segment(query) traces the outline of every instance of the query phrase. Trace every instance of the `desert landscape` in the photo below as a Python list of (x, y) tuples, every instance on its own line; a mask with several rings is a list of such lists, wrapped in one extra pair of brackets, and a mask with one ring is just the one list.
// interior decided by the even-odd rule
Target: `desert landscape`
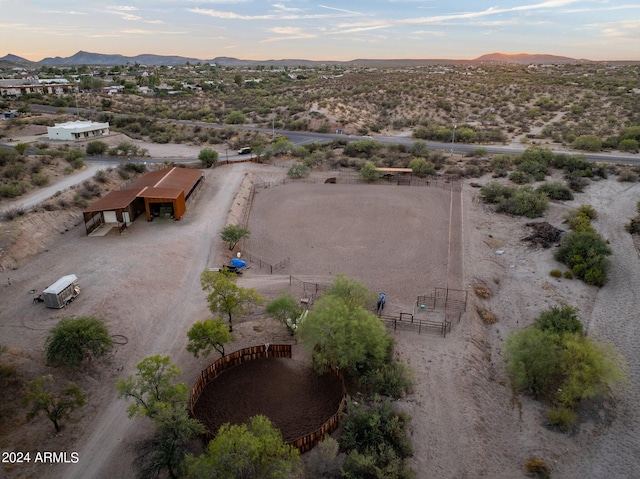
[[(479, 190), (463, 179), (457, 187), (322, 184), (328, 172), (311, 174), (318, 182), (288, 183), (256, 191), (249, 216), (250, 238), (243, 247), (249, 253), (273, 262), (290, 257), (288, 268), (271, 275), (254, 266), (238, 280), (269, 299), (286, 290), (301, 296), (300, 285), (290, 284), (289, 275), (305, 276), (319, 283), (328, 283), (341, 272), (389, 295), (388, 311), (410, 311), (416, 295), (442, 286), (469, 291), (467, 310), (446, 337), (392, 330), (398, 356), (414, 370), (416, 382), (413, 392), (397, 403), (401, 409), (411, 414), (412, 465), (417, 477), (458, 478), (462, 477), (527, 478), (522, 464), (531, 457), (543, 457), (552, 467), (552, 476), (565, 478), (634, 477), (640, 475), (638, 442), (640, 358), (637, 354), (638, 293), (630, 285), (638, 284), (640, 256), (624, 225), (634, 213), (639, 194), (638, 183), (620, 183), (614, 178), (593, 182), (571, 202), (553, 202), (545, 220), (562, 229), (564, 213), (582, 204), (592, 204), (600, 214), (594, 226), (609, 241), (614, 252), (609, 282), (601, 289), (573, 280), (551, 278), (548, 271), (559, 266), (550, 252), (520, 241), (528, 232), (525, 219), (500, 215), (479, 200)], [(208, 170), (205, 186), (181, 222), (139, 220), (121, 236), (87, 237), (79, 214), (60, 222), (24, 218), (25, 234), (1, 255), (19, 258), (13, 267), (2, 271), (12, 282), (0, 287), (2, 343), (10, 348), (2, 362), (17, 367), (20, 383), (44, 374), (75, 381), (89, 394), (88, 402), (56, 435), (45, 417), (26, 422), (17, 398), (3, 395), (2, 450), (78, 451), (79, 464), (46, 466), (49, 477), (132, 477), (132, 445), (150, 431), (149, 421), (126, 418), (127, 401), (116, 398), (115, 380), (132, 373), (138, 361), (151, 354), (166, 354), (183, 369), (182, 379), (190, 385), (212, 358), (195, 359), (185, 350), (186, 332), (193, 322), (209, 316), (199, 279), (201, 270), (227, 262), (231, 255), (217, 235), (225, 224), (240, 222), (253, 184), (275, 183), (286, 177), (286, 168), (245, 163)], [(569, 436), (545, 427), (544, 405), (511, 391), (501, 355), (505, 335), (528, 325), (543, 308), (566, 303), (576, 307), (590, 337), (611, 342), (627, 357), (630, 381), (617, 400), (583, 405), (578, 428)], [(111, 333), (123, 338), (108, 360), (85, 365), (79, 373), (44, 367), (43, 344), (49, 330), (62, 316), (94, 315), (105, 319)], [(66, 310), (58, 311), (31, 304), (32, 290), (40, 290), (59, 277), (72, 272), (79, 277), (83, 293)], [(234, 327), (235, 340), (228, 351), (285, 337), (285, 328), (264, 316), (259, 307)], [(6, 478), (41, 477), (44, 466), (35, 464), (3, 465)], [(477, 314), (477, 307), (491, 309), (499, 322), (486, 326)], [(476, 284), (492, 291), (486, 300), (473, 293)], [(304, 362), (307, 354), (297, 345), (293, 357)], [(36, 243), (30, 240), (41, 230), (51, 231)], [(473, 182), (488, 182), (488, 175)]]

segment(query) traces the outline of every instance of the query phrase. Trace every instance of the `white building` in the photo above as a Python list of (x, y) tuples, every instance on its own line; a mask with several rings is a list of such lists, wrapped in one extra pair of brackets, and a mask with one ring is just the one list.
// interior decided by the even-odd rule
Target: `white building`
[(68, 141), (89, 139), (91, 138), (103, 136), (109, 134), (109, 123), (101, 123), (86, 121), (75, 121), (64, 123), (56, 124), (52, 127), (47, 127), (47, 135), (50, 140), (63, 140)]

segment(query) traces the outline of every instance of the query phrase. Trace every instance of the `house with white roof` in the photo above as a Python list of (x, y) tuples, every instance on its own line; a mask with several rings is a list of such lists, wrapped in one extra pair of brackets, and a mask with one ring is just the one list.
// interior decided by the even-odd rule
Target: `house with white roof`
[(53, 140), (75, 141), (89, 139), (97, 137), (104, 136), (109, 134), (109, 122), (103, 123), (84, 121), (76, 120), (78, 121), (55, 124), (53, 127), (47, 127), (47, 131), (48, 139)]

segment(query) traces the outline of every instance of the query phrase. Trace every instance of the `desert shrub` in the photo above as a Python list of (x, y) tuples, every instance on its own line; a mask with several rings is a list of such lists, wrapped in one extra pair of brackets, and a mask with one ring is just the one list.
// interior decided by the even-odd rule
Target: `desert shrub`
[(343, 478), (382, 477), (380, 478), (408, 479), (414, 476), (404, 460), (412, 454), (412, 448), (406, 434), (406, 428), (411, 418), (407, 414), (394, 411), (390, 400), (382, 400), (377, 398), (370, 404), (357, 403), (349, 401), (346, 410), (343, 433), (339, 440), (340, 447), (347, 453), (343, 467)]
[(576, 149), (588, 151), (600, 151), (602, 148), (602, 140), (598, 137), (594, 135), (581, 135), (576, 138), (572, 143), (572, 147)]
[(343, 153), (348, 156), (352, 157), (371, 158), (377, 152), (383, 148), (383, 144), (374, 140), (359, 140), (357, 141), (348, 143), (344, 148)]
[(412, 169), (413, 174), (417, 176), (422, 178), (427, 176), (436, 174), (435, 165), (431, 162), (422, 157), (413, 158), (409, 163), (408, 167)]
[(464, 176), (467, 177), (477, 178), (481, 176), (482, 176), (482, 171), (479, 166), (475, 165), (468, 165), (464, 170)]
[(555, 278), (559, 278), (562, 277), (562, 273), (561, 271), (557, 269), (554, 269), (550, 271), (549, 275)]
[(26, 210), (24, 208), (20, 207), (12, 207), (14, 208), (10, 208), (6, 209), (3, 213), (3, 217), (5, 220), (12, 221), (12, 220), (25, 214)]
[(481, 189), (481, 194), (484, 201), (491, 204), (498, 203), (504, 199), (512, 197), (516, 190), (514, 187), (505, 185), (495, 181), (485, 184)]
[(367, 161), (360, 170), (360, 177), (367, 181), (374, 181), (378, 180), (381, 176), (380, 172), (372, 162)]
[(525, 469), (527, 473), (534, 474), (541, 479), (548, 479), (552, 476), (550, 474), (551, 470), (549, 465), (542, 458), (532, 457), (526, 461), (525, 465)]
[(23, 175), (25, 171), (25, 167), (24, 163), (20, 162), (14, 162), (6, 167), (4, 173), (6, 177), (12, 179), (17, 180)]
[(367, 372), (361, 382), (364, 387), (368, 390), (386, 397), (399, 398), (403, 397), (410, 390), (414, 383), (413, 372), (408, 366), (401, 362), (393, 359), (392, 361), (379, 368), (373, 369)]
[(0, 166), (5, 166), (5, 165), (16, 161), (18, 154), (15, 150), (12, 149), (0, 148)]
[(311, 450), (307, 455), (307, 459), (304, 465), (305, 473), (305, 477), (327, 479), (338, 479), (342, 477), (341, 472), (341, 468), (344, 461), (344, 454), (339, 454), (339, 445), (337, 441), (330, 436), (326, 436), (324, 440)]
[(495, 155), (491, 160), (489, 164), (491, 169), (496, 177), (505, 177), (511, 168), (513, 164), (513, 158), (509, 155), (504, 154)]
[(87, 144), (86, 149), (86, 155), (101, 155), (108, 151), (108, 144), (104, 142), (100, 141), (92, 141)]
[(227, 116), (225, 120), (225, 123), (230, 124), (242, 124), (246, 123), (246, 118), (244, 114), (242, 112), (238, 111), (231, 111)]
[(633, 169), (629, 168), (624, 168), (619, 172), (618, 177), (618, 181), (623, 182), (637, 182), (639, 178), (639, 175)]
[(492, 312), (489, 309), (477, 307), (477, 311), (480, 318), (485, 324), (489, 325), (494, 324), (498, 322), (498, 317)]
[(64, 154), (64, 159), (70, 164), (73, 169), (81, 169), (84, 165), (84, 153), (79, 150), (70, 150)]
[(582, 333), (583, 327), (577, 316), (578, 309), (567, 305), (560, 306), (562, 307), (554, 306), (541, 312), (535, 321), (535, 326), (544, 331), (548, 331), (559, 334), (570, 333)]
[(611, 255), (612, 251), (599, 234), (593, 231), (573, 231), (563, 236), (559, 247), (556, 251), (554, 257), (559, 261), (571, 268), (573, 275), (592, 285), (599, 286), (603, 286), (606, 281), (606, 274), (610, 266), (610, 261), (605, 257)]
[(516, 165), (517, 171), (522, 172), (526, 174), (537, 181), (541, 181), (544, 180), (548, 173), (548, 163), (544, 161), (538, 160), (531, 158), (516, 160)]
[(106, 171), (104, 170), (98, 170), (93, 177), (96, 182), (101, 183), (105, 183), (108, 181), (108, 177)]
[(49, 178), (46, 174), (40, 173), (35, 173), (31, 176), (31, 180), (34, 185), (39, 186), (44, 186), (48, 184), (49, 182)]
[(22, 195), (27, 189), (25, 185), (21, 182), (13, 182), (9, 184), (5, 183), (0, 183), (0, 198), (13, 198)]
[(564, 272), (564, 278), (567, 279), (573, 279), (573, 275), (571, 271), (568, 270)]
[(573, 427), (577, 418), (577, 413), (573, 409), (563, 406), (558, 406), (552, 408), (547, 411), (547, 418), (550, 424), (555, 426), (559, 429), (564, 432), (569, 432)]
[(531, 182), (531, 178), (529, 174), (523, 171), (517, 170), (516, 170), (509, 175), (509, 179), (514, 183), (520, 185), (526, 184)]
[(310, 172), (310, 168), (302, 163), (297, 162), (292, 164), (287, 173), (290, 178), (301, 178), (309, 176)]
[(499, 204), (498, 211), (518, 216), (524, 216), (530, 218), (542, 217), (548, 208), (548, 199), (545, 194), (536, 193), (531, 187), (524, 187), (517, 190), (512, 197), (503, 199)]
[(555, 200), (566, 201), (574, 199), (574, 195), (569, 187), (559, 182), (552, 182), (550, 183), (545, 183), (539, 186), (536, 190), (536, 192), (546, 194), (548, 198)]
[(580, 205), (577, 209), (578, 214), (582, 214), (587, 216), (590, 220), (594, 220), (597, 219), (598, 215), (597, 211), (592, 205), (586, 204), (582, 204), (584, 205)]
[(622, 151), (628, 152), (637, 153), (640, 151), (640, 144), (637, 140), (633, 139), (623, 139), (625, 140), (621, 140), (618, 144), (618, 149)]
[(146, 165), (142, 163), (130, 162), (126, 162), (128, 163), (123, 163), (119, 164), (118, 169), (119, 170), (123, 170), (125, 171), (134, 173), (139, 174), (143, 173), (147, 171)]
[(565, 176), (567, 184), (572, 191), (579, 192), (583, 192), (585, 187), (588, 185), (588, 180), (578, 172), (572, 172)]

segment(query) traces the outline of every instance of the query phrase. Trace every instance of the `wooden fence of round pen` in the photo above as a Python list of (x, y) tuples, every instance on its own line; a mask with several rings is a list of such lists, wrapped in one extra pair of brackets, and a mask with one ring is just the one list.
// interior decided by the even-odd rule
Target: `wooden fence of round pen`
[[(193, 417), (194, 407), (205, 387), (222, 372), (245, 362), (268, 357), (283, 358), (292, 358), (292, 344), (266, 344), (246, 348), (236, 351), (221, 358), (203, 370), (191, 390), (189, 408)], [(340, 379), (343, 389), (343, 396), (337, 411), (318, 429), (287, 444), (297, 448), (302, 453), (309, 451), (329, 434), (337, 428), (346, 402), (346, 391), (342, 374), (337, 370), (332, 372)], [(207, 432), (204, 437), (207, 442), (214, 438), (214, 434)]]

